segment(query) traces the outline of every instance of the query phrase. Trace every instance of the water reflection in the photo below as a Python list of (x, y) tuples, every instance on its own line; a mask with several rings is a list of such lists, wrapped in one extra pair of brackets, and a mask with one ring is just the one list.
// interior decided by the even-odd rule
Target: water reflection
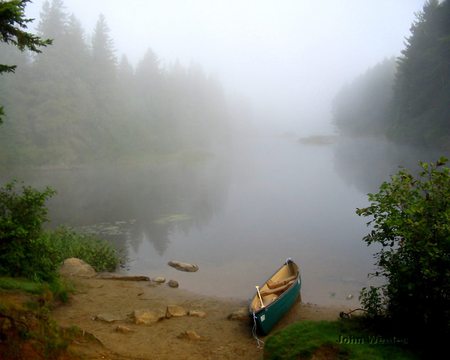
[[(237, 141), (227, 155), (198, 162), (173, 161), (148, 165), (132, 166), (106, 166), (65, 171), (36, 171), (16, 176), (35, 186), (52, 185), (59, 193), (49, 203), (52, 225), (67, 224), (89, 232), (95, 232), (129, 251), (129, 272), (176, 279), (182, 288), (210, 295), (247, 298), (253, 295), (254, 286), (263, 282), (289, 256), (301, 266), (303, 282), (303, 301), (324, 304), (343, 303), (350, 307), (357, 305), (359, 290), (368, 283), (367, 274), (373, 271), (373, 249), (369, 249), (362, 240), (367, 231), (364, 221), (355, 214), (355, 208), (365, 206), (367, 200), (365, 193), (376, 190), (381, 180), (399, 165), (384, 160), (394, 158), (391, 148), (378, 142), (362, 141), (344, 142), (330, 146), (308, 146), (291, 139), (267, 138), (254, 138)], [(197, 263), (201, 269), (194, 274), (180, 272), (167, 266), (169, 259)], [(346, 300), (350, 293), (353, 299)]]
[(175, 229), (187, 232), (192, 228), (207, 224), (213, 215), (221, 211), (227, 191), (229, 175), (226, 161), (211, 157), (208, 161), (202, 161), (186, 164), (180, 161), (172, 161), (161, 164), (134, 166), (118, 166), (112, 165), (70, 170), (40, 171), (16, 171), (4, 177), (3, 183), (15, 177), (35, 187), (42, 188), (48, 185), (58, 192), (48, 203), (51, 226), (64, 224), (86, 232), (99, 234), (111, 241), (119, 248), (133, 249), (137, 253), (145, 240), (149, 241), (159, 255), (164, 254), (170, 244), (170, 233)]
[(418, 162), (422, 161), (426, 162), (435, 161), (443, 154), (435, 150), (415, 146), (411, 146), (396, 144), (381, 138), (344, 138), (339, 139), (338, 143), (334, 146), (334, 163), (337, 174), (349, 184), (355, 187), (363, 193), (376, 192), (383, 181), (389, 180), (390, 176), (398, 172), (399, 167), (403, 167), (414, 170), (418, 170)]

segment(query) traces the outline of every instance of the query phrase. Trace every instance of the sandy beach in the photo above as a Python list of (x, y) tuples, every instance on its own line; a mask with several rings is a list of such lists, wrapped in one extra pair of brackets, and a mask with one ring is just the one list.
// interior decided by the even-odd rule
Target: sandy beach
[[(70, 347), (72, 351), (89, 359), (262, 359), (263, 352), (252, 335), (252, 325), (245, 313), (248, 300), (211, 297), (207, 297), (178, 288), (171, 288), (166, 283), (162, 284), (146, 281), (107, 280), (95, 278), (75, 278), (76, 292), (71, 297), (68, 303), (57, 307), (52, 312), (52, 317), (62, 326), (76, 326), (95, 337), (99, 341), (77, 342)], [(339, 312), (347, 309), (340, 306), (320, 306), (299, 301), (285, 317), (277, 325), (273, 332), (293, 322), (304, 320), (333, 320), (339, 318)], [(233, 313), (237, 319), (232, 320), (228, 317)], [(138, 315), (143, 313), (143, 318), (139, 320)]]

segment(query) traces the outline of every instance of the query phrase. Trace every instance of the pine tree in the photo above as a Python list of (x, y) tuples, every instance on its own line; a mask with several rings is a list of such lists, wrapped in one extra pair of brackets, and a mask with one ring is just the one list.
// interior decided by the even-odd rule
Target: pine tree
[(93, 75), (94, 83), (101, 89), (105, 86), (110, 86), (114, 80), (116, 75), (116, 67), (117, 61), (114, 49), (113, 41), (109, 34), (110, 30), (107, 24), (105, 16), (101, 14), (98, 19), (94, 32), (92, 40), (92, 60), (95, 71)]
[(406, 42), (406, 47), (398, 61), (398, 70), (395, 84), (392, 121), (390, 136), (396, 140), (403, 140), (409, 143), (441, 147), (450, 149), (450, 111), (448, 105), (450, 101), (450, 1), (446, 0), (440, 4), (437, 0), (430, 0), (424, 4), (423, 11), (417, 14), (417, 18), (411, 28), (411, 35)]
[[(0, 1), (0, 42), (16, 46), (21, 51), (28, 50), (37, 53), (41, 52), (40, 48), (52, 44), (50, 39), (45, 40), (33, 34), (26, 31), (28, 24), (34, 20), (25, 17), (25, 10), (26, 4), (31, 0), (14, 0), (10, 1)], [(7, 72), (14, 72), (16, 68), (16, 65), (0, 64), (0, 74)], [(2, 117), (4, 114), (3, 107), (0, 106), (0, 125), (2, 122)]]

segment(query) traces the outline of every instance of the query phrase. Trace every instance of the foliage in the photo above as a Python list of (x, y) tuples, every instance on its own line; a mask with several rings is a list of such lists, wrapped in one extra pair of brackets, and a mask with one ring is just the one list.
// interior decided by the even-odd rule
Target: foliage
[[(40, 47), (50, 45), (52, 40), (44, 40), (37, 36), (26, 31), (28, 24), (34, 20), (25, 18), (25, 6), (31, 0), (12, 0), (10, 1), (0, 1), (0, 42), (13, 45), (22, 51), (27, 50), (37, 53), (41, 53)], [(14, 72), (16, 68), (16, 65), (10, 65), (0, 64), (0, 74), (6, 72)], [(0, 107), (0, 125), (4, 114), (3, 107)]]
[(59, 229), (45, 233), (42, 238), (53, 247), (54, 251), (52, 252), (53, 256), (52, 261), (57, 264), (61, 264), (65, 259), (73, 257), (80, 258), (92, 266), (97, 272), (106, 271), (114, 271), (124, 261), (116, 250), (106, 241), (97, 238), (90, 235), (80, 234), (68, 228), (62, 227)]
[[(229, 107), (219, 83), (205, 74), (199, 66), (184, 67), (180, 64), (164, 65), (151, 49), (142, 49), (144, 56), (134, 69), (124, 55), (118, 65), (113, 43), (104, 15), (99, 17), (93, 33), (86, 36), (78, 20), (66, 13), (62, 0), (54, 0), (44, 4), (39, 23), (38, 35), (45, 38), (50, 37), (55, 41), (45, 52), (31, 58), (25, 54), (20, 54), (22, 66), (14, 77), (5, 77), (5, 81), (0, 84), (0, 95), (8, 109), (6, 120), (0, 134), (0, 166), (35, 165), (69, 166), (104, 160), (115, 161), (119, 158), (129, 159), (148, 154), (167, 154), (193, 150), (209, 150), (214, 146), (226, 144), (229, 122)], [(1, 48), (0, 53), (0, 62), (9, 55)]]
[(382, 336), (365, 330), (360, 322), (349, 320), (341, 321), (304, 321), (295, 323), (275, 333), (267, 338), (264, 348), (264, 359), (270, 360), (281, 359), (308, 359), (312, 358), (327, 359), (395, 359), (417, 359), (415, 355), (404, 346), (408, 340), (389, 336)]
[(381, 246), (381, 250), (375, 255), (378, 271), (373, 275), (385, 278), (386, 283), (377, 288), (364, 289), (361, 295), (362, 302), (371, 315), (382, 315), (389, 318), (409, 332), (413, 332), (417, 335), (427, 333), (445, 333), (449, 331), (450, 317), (450, 169), (445, 166), (447, 159), (442, 158), (434, 163), (420, 163), (421, 169), (419, 175), (413, 176), (407, 169), (402, 169), (388, 181), (381, 185), (378, 193), (368, 195), (370, 206), (356, 210), (358, 215), (370, 218), (368, 225), (372, 227), (371, 232), (363, 239), (368, 245), (377, 244)]
[(450, 30), (450, 1), (427, 0), (422, 11), (417, 14), (416, 20), (411, 27), (411, 36), (406, 39), (406, 48), (402, 51), (402, 55), (398, 60), (398, 70), (395, 83), (391, 124), (388, 134), (391, 138), (417, 144), (423, 144), (431, 146), (440, 146), (449, 149), (450, 137), (450, 124), (448, 120), (450, 116), (449, 104), (450, 84)]
[(29, 278), (44, 279), (51, 273), (54, 266), (45, 256), (36, 256), (36, 254), (44, 254), (50, 250), (41, 243), (39, 239), (42, 232), (42, 225), (47, 219), (47, 209), (45, 205), (46, 200), (55, 193), (52, 189), (48, 188), (41, 192), (29, 186), (22, 185), (20, 191), (16, 187), (16, 182), (14, 181), (0, 188), (0, 273), (18, 276), (25, 276)]
[(449, 105), (450, 83), (450, 7), (450, 0), (428, 0), (421, 11), (416, 14), (416, 19), (411, 27), (411, 35), (406, 40), (404, 49), (396, 64), (391, 59), (379, 64), (347, 85), (335, 96), (333, 107), (333, 120), (340, 133), (348, 135), (385, 136), (394, 141), (446, 151), (450, 150), (450, 109)]
[(64, 303), (68, 301), (69, 293), (74, 291), (73, 285), (59, 278), (55, 278), (52, 282), (48, 283), (37, 282), (25, 278), (11, 277), (6, 277), (2, 276), (0, 279), (0, 289), (7, 290), (19, 290), (30, 294), (41, 295), (45, 302), (49, 302), (51, 300), (58, 300)]
[(107, 242), (63, 228), (55, 231), (44, 232), (42, 228), (43, 224), (47, 219), (47, 209), (44, 202), (55, 192), (49, 188), (41, 192), (29, 186), (23, 186), (20, 191), (16, 189), (16, 182), (11, 182), (0, 188), (0, 274), (15, 276), (42, 281), (49, 281), (54, 285), (58, 280), (57, 269), (64, 259), (71, 257), (78, 257), (90, 264), (98, 271), (111, 271), (117, 268), (121, 261), (115, 249)]
[(40, 302), (34, 302), (26, 304), (17, 303), (17, 301), (11, 304), (7, 302), (0, 304), (0, 339), (0, 354), (2, 354), (2, 359), (49, 359), (72, 358), (67, 352), (68, 345), (75, 339), (82, 339), (84, 336), (79, 328), (73, 327), (65, 329), (58, 326), (56, 322), (49, 317), (49, 312), (48, 307)]
[(34, 294), (38, 294), (42, 292), (42, 284), (24, 278), (2, 277), (0, 277), (0, 289), (11, 290), (21, 290), (25, 292)]
[(394, 58), (387, 59), (371, 68), (347, 85), (343, 87), (333, 100), (333, 122), (342, 134), (357, 136), (374, 136), (383, 134), (389, 126), (387, 122), (389, 115), (392, 97), (392, 89), (395, 77), (396, 64)]

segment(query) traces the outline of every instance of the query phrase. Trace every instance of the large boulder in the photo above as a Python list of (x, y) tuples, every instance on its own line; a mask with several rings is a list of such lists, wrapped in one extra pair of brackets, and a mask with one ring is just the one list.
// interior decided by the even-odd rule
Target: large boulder
[(173, 267), (178, 270), (188, 272), (195, 272), (199, 270), (199, 266), (195, 264), (186, 263), (177, 261), (169, 261), (168, 264), (169, 266)]
[(96, 272), (93, 267), (82, 260), (77, 258), (69, 258), (64, 261), (59, 270), (59, 271), (62, 276), (73, 277), (91, 278), (96, 276)]

